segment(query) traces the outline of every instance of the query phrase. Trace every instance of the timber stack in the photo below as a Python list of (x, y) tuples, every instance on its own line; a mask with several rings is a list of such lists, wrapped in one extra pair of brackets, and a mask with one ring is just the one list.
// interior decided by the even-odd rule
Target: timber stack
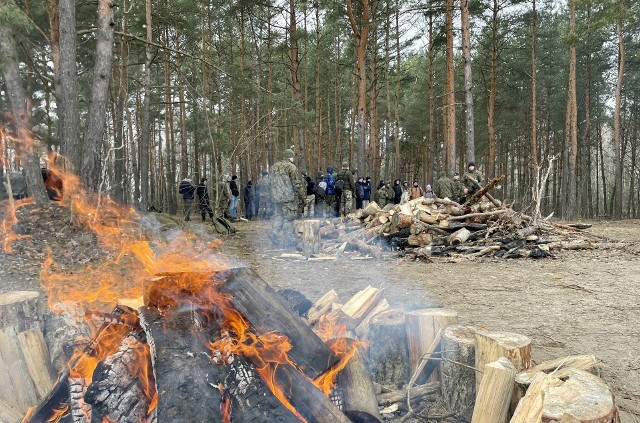
[(534, 218), (512, 208), (491, 197), (492, 201), (474, 197), (462, 205), (449, 199), (419, 198), (400, 205), (388, 205), (381, 209), (375, 202), (341, 219), (321, 220), (318, 234), (322, 241), (321, 252), (326, 255), (339, 255), (346, 250), (353, 250), (377, 259), (386, 250), (397, 250), (412, 258), (434, 261), (454, 261), (488, 256), (506, 258), (542, 258), (551, 256), (557, 250), (596, 249), (599, 245), (599, 239), (583, 230), (592, 226), (587, 224), (573, 224), (563, 225), (550, 222), (548, 218)]

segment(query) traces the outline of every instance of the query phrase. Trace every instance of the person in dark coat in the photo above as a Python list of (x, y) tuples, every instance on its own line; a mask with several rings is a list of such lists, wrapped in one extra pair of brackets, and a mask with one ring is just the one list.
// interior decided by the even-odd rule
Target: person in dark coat
[(206, 184), (207, 178), (202, 177), (200, 182), (196, 189), (196, 194), (198, 198), (198, 203), (202, 219), (202, 222), (205, 222), (207, 213), (213, 224), (214, 221), (214, 214), (209, 202), (209, 195), (208, 190)]
[(230, 193), (231, 193), (229, 207), (229, 213), (232, 221), (237, 219), (238, 198), (240, 194), (239, 189), (237, 183), (237, 175), (233, 175), (229, 183)]
[(394, 193), (394, 197), (393, 201), (396, 205), (401, 203), (402, 196), (403, 190), (402, 188), (400, 179), (396, 179), (394, 182), (393, 189)]
[(363, 178), (359, 178), (356, 183), (355, 191), (356, 205), (356, 211), (357, 209), (361, 209), (363, 208), (364, 188), (364, 180)]
[(248, 181), (244, 189), (243, 193), (243, 197), (245, 209), (246, 218), (250, 220), (254, 217), (255, 204), (254, 206), (255, 193), (254, 188), (252, 184), (252, 181)]
[(372, 189), (371, 184), (371, 177), (366, 177), (363, 184), (363, 190), (364, 194), (363, 197), (362, 206), (363, 208), (367, 207), (369, 203), (371, 200), (371, 193)]
[(185, 221), (189, 221), (191, 220), (190, 216), (192, 208), (194, 197), (195, 192), (195, 188), (192, 183), (192, 179), (190, 176), (186, 176), (181, 182), (179, 186), (179, 193), (182, 195), (184, 204), (184, 211)]

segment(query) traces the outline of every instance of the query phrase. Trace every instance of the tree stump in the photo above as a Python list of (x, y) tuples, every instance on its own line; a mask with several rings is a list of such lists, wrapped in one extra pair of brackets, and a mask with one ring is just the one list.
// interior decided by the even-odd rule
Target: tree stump
[(398, 385), (407, 382), (410, 375), (408, 356), (408, 348), (405, 321), (403, 312), (399, 310), (388, 310), (373, 317), (369, 325), (369, 338), (370, 342), (367, 352), (367, 363), (374, 382), (382, 384), (393, 384)]
[[(405, 314), (405, 319), (409, 351), (409, 356), (411, 368), (411, 372), (414, 372), (422, 355), (426, 353), (440, 330), (454, 324), (458, 324), (458, 316), (456, 311), (448, 309), (432, 308), (434, 309), (426, 309), (409, 312)], [(432, 381), (440, 380), (439, 371), (439, 366), (435, 366), (432, 372), (428, 367), (425, 374), (433, 373), (435, 374), (427, 380)], [(419, 378), (416, 383), (420, 384), (426, 382)], [(439, 353), (440, 349), (438, 347), (435, 352)]]
[(569, 369), (567, 373), (568, 378), (561, 386), (547, 388), (542, 415), (542, 422), (549, 422), (564, 419), (579, 423), (595, 422), (602, 423), (613, 423), (618, 421), (618, 411), (615, 405), (613, 396), (609, 388), (600, 378), (580, 369)]
[[(491, 332), (483, 330), (476, 331), (476, 344), (475, 367), (481, 371), (485, 365), (496, 360), (501, 357), (506, 357), (515, 367), (518, 372), (526, 370), (531, 367), (531, 339), (523, 335), (509, 332)], [(476, 389), (478, 389), (482, 379), (482, 375), (476, 378)]]
[(482, 369), (484, 373), (477, 397), (472, 419), (472, 423), (500, 423), (507, 422), (509, 408), (514, 387), (514, 379), (516, 374), (516, 370), (513, 364), (504, 357), (500, 357), (497, 361), (485, 365)]
[(307, 256), (319, 253), (321, 248), (320, 235), (320, 220), (305, 220), (303, 226), (302, 245), (303, 249), (303, 253)]
[[(441, 365), (442, 393), (445, 405), (449, 411), (457, 414), (462, 421), (471, 421), (476, 394), (476, 373), (474, 369), (475, 363), (475, 337), (476, 329), (470, 326), (454, 325), (445, 329), (442, 338), (442, 360)], [(468, 366), (464, 367), (458, 363)]]

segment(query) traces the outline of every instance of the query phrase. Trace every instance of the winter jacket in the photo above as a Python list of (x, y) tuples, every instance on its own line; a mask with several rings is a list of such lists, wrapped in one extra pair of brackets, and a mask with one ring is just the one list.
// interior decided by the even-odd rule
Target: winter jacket
[(239, 191), (238, 186), (235, 180), (231, 180), (229, 183), (229, 185), (231, 193), (234, 197), (238, 197), (240, 195)]
[(393, 203), (395, 204), (399, 204), (401, 203), (402, 195), (402, 187), (399, 185), (394, 185), (393, 188), (394, 194)]
[(364, 200), (364, 186), (365, 184), (358, 182), (356, 184), (356, 191), (355, 189), (356, 199), (362, 200), (363, 198)]
[(355, 187), (354, 178), (353, 173), (348, 169), (343, 169), (338, 172), (336, 176), (337, 176), (336, 180), (344, 180), (343, 191), (354, 191)]
[(185, 179), (183, 180), (182, 180), (179, 186), (179, 193), (183, 195), (182, 196), (184, 200), (194, 199), (195, 189), (195, 188), (189, 180)]
[(363, 200), (368, 201), (372, 200), (371, 199), (371, 192), (372, 188), (370, 183), (364, 183), (363, 186), (364, 193), (363, 196)]
[(410, 199), (413, 200), (422, 197), (424, 193), (421, 187), (417, 186), (412, 186), (410, 189)]
[(198, 197), (200, 203), (203, 204), (208, 204), (209, 202), (209, 197), (208, 190), (205, 184), (201, 182), (196, 189), (196, 194)]

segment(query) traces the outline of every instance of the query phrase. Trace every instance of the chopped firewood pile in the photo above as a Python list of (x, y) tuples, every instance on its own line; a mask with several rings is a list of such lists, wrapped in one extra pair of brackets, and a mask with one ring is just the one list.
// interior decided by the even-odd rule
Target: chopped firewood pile
[[(319, 222), (318, 235), (321, 241), (320, 252), (330, 255), (340, 255), (345, 251), (354, 250), (371, 257), (380, 257), (385, 249), (397, 250), (412, 258), (433, 261), (454, 261), (489, 256), (505, 258), (542, 258), (551, 256), (556, 250), (598, 249), (598, 238), (584, 231), (592, 225), (585, 224), (557, 224), (541, 218), (534, 218), (519, 212), (491, 197), (492, 201), (479, 199), (475, 196), (463, 205), (449, 199), (421, 198), (398, 205), (388, 205), (382, 209), (374, 202), (342, 219), (324, 220)], [(307, 246), (314, 243), (305, 228), (305, 223), (300, 223), (299, 228), (302, 249), (306, 254), (315, 252)]]
[(492, 331), (458, 324), (458, 314), (455, 310), (436, 308), (407, 311), (392, 307), (384, 297), (383, 290), (368, 286), (342, 304), (336, 291), (331, 290), (315, 302), (306, 314), (307, 321), (322, 339), (328, 326), (345, 325), (349, 337), (366, 342), (364, 357), (368, 374), (373, 383), (379, 412), (385, 421), (501, 422), (522, 423), (549, 421), (594, 422), (615, 422), (618, 418), (618, 411), (611, 391), (599, 376), (598, 360), (592, 355), (569, 356), (534, 365), (531, 358), (532, 343), (529, 337), (516, 333)]

